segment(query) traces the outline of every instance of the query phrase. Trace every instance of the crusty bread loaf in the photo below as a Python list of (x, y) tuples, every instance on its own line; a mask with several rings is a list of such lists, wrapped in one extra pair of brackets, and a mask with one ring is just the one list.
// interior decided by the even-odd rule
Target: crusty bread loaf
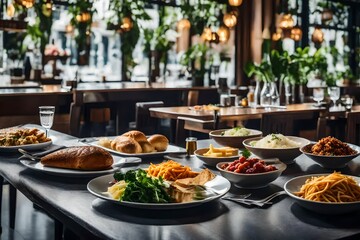
[(59, 150), (55, 152), (49, 154), (41, 158), (41, 163), (45, 166), (61, 168), (75, 169), (80, 170), (103, 170), (111, 168), (113, 163), (113, 159), (111, 154), (105, 150), (99, 147), (93, 146), (82, 146), (80, 147), (71, 147)]
[(132, 154), (137, 153), (141, 153), (142, 151), (142, 149), (139, 143), (132, 138), (125, 136), (122, 135), (117, 137), (113, 140), (111, 142), (111, 147), (112, 149), (120, 152)]
[(130, 131), (129, 131), (123, 134), (122, 136), (130, 137), (131, 138), (138, 142), (146, 142), (147, 140), (147, 139), (144, 133), (140, 131), (134, 130)]
[(141, 144), (142, 151), (143, 153), (147, 153), (156, 152), (155, 148), (147, 141), (142, 141), (144, 142), (139, 142), (140, 146)]
[(157, 134), (150, 136), (148, 139), (149, 143), (158, 151), (166, 151), (167, 147), (168, 147), (169, 141), (164, 135), (158, 134)]

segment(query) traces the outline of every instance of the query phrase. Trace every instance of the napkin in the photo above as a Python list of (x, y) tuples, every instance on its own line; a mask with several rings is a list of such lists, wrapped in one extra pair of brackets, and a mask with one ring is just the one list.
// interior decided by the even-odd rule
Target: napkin
[[(66, 148), (64, 147), (66, 146), (53, 144), (49, 146), (40, 150), (31, 151), (27, 151), (35, 157), (41, 157), (46, 156), (46, 155), (61, 149)], [(19, 157), (19, 159), (26, 158), (28, 158), (27, 157), (23, 155)]]

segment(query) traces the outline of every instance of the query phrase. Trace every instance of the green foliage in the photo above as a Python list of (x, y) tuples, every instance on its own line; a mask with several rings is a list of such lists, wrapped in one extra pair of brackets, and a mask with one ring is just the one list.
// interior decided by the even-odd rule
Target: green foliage
[(309, 54), (309, 47), (305, 47), (304, 49), (298, 48), (296, 50), (294, 54), (290, 55), (290, 59), (288, 67), (289, 81), (292, 84), (303, 85), (307, 83), (309, 75), (313, 70), (312, 66), (313, 62), (313, 58)]
[(254, 62), (249, 62), (245, 65), (245, 69), (244, 70), (246, 75), (249, 77), (255, 76), (259, 80), (265, 82), (271, 82), (275, 81), (275, 77), (273, 73), (271, 63), (268, 58), (264, 58), (261, 62), (262, 63), (258, 64)]
[(199, 43), (194, 45), (187, 50), (182, 57), (180, 61), (181, 64), (188, 67), (193, 66), (194, 66), (194, 69), (190, 69), (197, 75), (199, 75), (204, 76), (206, 71), (205, 65), (207, 60), (211, 61), (212, 59), (213, 58), (207, 59), (207, 54), (210, 48), (204, 43)]
[(146, 171), (140, 169), (135, 170), (131, 170), (126, 172), (125, 174), (118, 172), (114, 174), (114, 179), (118, 181), (125, 180), (127, 184), (125, 191), (120, 200), (125, 201), (135, 202), (150, 203), (167, 203), (171, 201), (171, 199), (165, 189), (167, 186), (164, 182), (162, 178), (156, 178), (148, 177)]

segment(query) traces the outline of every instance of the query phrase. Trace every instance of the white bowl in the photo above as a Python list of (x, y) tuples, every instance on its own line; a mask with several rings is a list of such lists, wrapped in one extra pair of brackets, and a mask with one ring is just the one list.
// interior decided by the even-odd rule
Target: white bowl
[(201, 149), (197, 149), (194, 153), (196, 157), (197, 157), (206, 164), (210, 166), (215, 166), (220, 162), (228, 161), (232, 161), (238, 159), (239, 159), (239, 154), (235, 156), (223, 157), (214, 157), (204, 156), (203, 154), (207, 152), (210, 149), (208, 148), (205, 148)]
[(311, 147), (316, 143), (310, 143), (300, 148), (300, 151), (306, 155), (308, 157), (320, 165), (325, 168), (332, 169), (337, 169), (346, 167), (347, 164), (353, 159), (360, 155), (360, 147), (352, 144), (347, 143), (348, 146), (354, 150), (358, 152), (357, 153), (352, 155), (336, 156), (328, 156), (312, 154), (311, 151)]
[(287, 167), (287, 165), (278, 160), (276, 161), (276, 160), (270, 164), (269, 162), (267, 165), (272, 165), (276, 166), (277, 170), (261, 173), (255, 173), (249, 174), (241, 173), (237, 173), (225, 170), (221, 168), (222, 165), (228, 163), (232, 163), (230, 162), (221, 162), (216, 165), (217, 169), (220, 171), (221, 175), (240, 188), (254, 189), (266, 187), (268, 185), (273, 181), (276, 180)]
[(261, 158), (277, 158), (281, 161), (287, 164), (290, 164), (294, 162), (295, 158), (299, 156), (301, 154), (300, 149), (302, 147), (310, 143), (310, 141), (304, 138), (292, 136), (285, 136), (288, 138), (293, 141), (300, 143), (300, 147), (284, 148), (268, 148), (254, 147), (251, 143), (259, 140), (263, 138), (261, 137), (253, 138), (244, 140), (243, 143), (246, 148), (251, 152)]
[(215, 130), (210, 132), (209, 134), (210, 138), (214, 139), (214, 141), (223, 146), (227, 146), (237, 148), (244, 148), (243, 143), (243, 141), (249, 138), (253, 138), (255, 137), (262, 136), (262, 132), (254, 129), (248, 129), (250, 132), (251, 133), (247, 136), (225, 136), (221, 135), (227, 130), (230, 130), (228, 129), (222, 129), (218, 130)]
[[(328, 175), (326, 174), (313, 174), (311, 175), (306, 175), (293, 178), (285, 183), (284, 188), (288, 195), (294, 199), (299, 205), (311, 211), (316, 212), (322, 214), (332, 215), (350, 213), (360, 210), (360, 201), (355, 202), (339, 203), (330, 203), (307, 200), (303, 198), (296, 196), (293, 192), (298, 192), (307, 179), (314, 177)], [(360, 177), (350, 176), (352, 177), (360, 184)]]

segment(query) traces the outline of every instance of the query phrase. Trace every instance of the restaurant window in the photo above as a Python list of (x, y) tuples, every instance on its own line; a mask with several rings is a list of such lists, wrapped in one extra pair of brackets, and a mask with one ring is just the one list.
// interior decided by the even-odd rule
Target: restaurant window
[[(21, 7), (25, 16), (24, 20), (28, 24), (22, 30), (22, 34), (16, 33), (9, 29), (5, 29), (3, 38), (5, 45), (1, 46), (6, 50), (19, 47), (17, 46), (9, 47), (6, 43), (8, 39), (17, 39), (21, 36), (23, 45), (28, 47), (20, 49), (30, 56), (32, 64), (39, 49), (42, 54), (42, 67), (45, 74), (53, 74), (52, 60), (57, 61), (56, 67), (61, 71), (61, 78), (71, 80), (77, 77), (84, 81), (98, 81), (104, 77), (108, 80), (122, 80), (123, 73), (122, 62), (124, 55), (128, 54), (130, 79), (134, 81), (141, 80), (147, 81), (154, 76), (153, 81), (169, 81), (182, 79), (186, 81), (194, 74), (190, 68), (196, 68), (198, 63), (194, 57), (188, 65), (184, 64), (183, 57), (190, 47), (202, 42), (207, 48), (198, 54), (206, 54), (205, 64), (203, 68), (204, 85), (214, 84), (213, 80), (223, 77), (228, 79), (228, 84), (235, 84), (234, 50), (235, 46), (235, 34), (234, 27), (226, 28), (223, 19), (224, 15), (234, 11), (226, 4), (208, 0), (176, 1), (161, 1), (141, 2), (141, 6), (149, 17), (149, 19), (142, 18), (135, 22), (128, 22), (130, 28), (138, 25), (140, 30), (137, 36), (132, 36), (128, 39), (122, 39), (128, 30), (118, 29), (113, 17), (116, 8), (114, 8), (114, 1), (107, 0), (89, 1), (84, 0), (58, 1), (34, 1), (33, 6)], [(12, 1), (6, 1), (1, 10), (1, 20), (16, 17), (19, 5), (14, 6), (17, 12), (14, 17), (8, 14)], [(45, 47), (41, 36), (44, 19), (49, 22), (51, 32), (46, 36)], [(190, 28), (189, 32), (179, 31), (180, 21), (190, 19)], [(121, 50), (130, 40), (133, 44), (130, 55)], [(214, 39), (203, 40), (204, 34), (209, 28)], [(151, 52), (156, 48), (161, 53), (167, 53), (158, 56)], [(8, 52), (0, 59), (7, 61)], [(39, 19), (39, 13), (49, 17)], [(62, 56), (54, 59), (45, 56)], [(123, 0), (133, 7), (133, 2)], [(81, 30), (79, 25), (84, 25), (86, 29)], [(154, 73), (152, 73), (155, 62), (157, 65)], [(45, 11), (38, 10), (38, 6), (42, 7)], [(132, 14), (135, 15), (139, 9), (135, 10)], [(127, 19), (115, 20), (119, 22)]]

